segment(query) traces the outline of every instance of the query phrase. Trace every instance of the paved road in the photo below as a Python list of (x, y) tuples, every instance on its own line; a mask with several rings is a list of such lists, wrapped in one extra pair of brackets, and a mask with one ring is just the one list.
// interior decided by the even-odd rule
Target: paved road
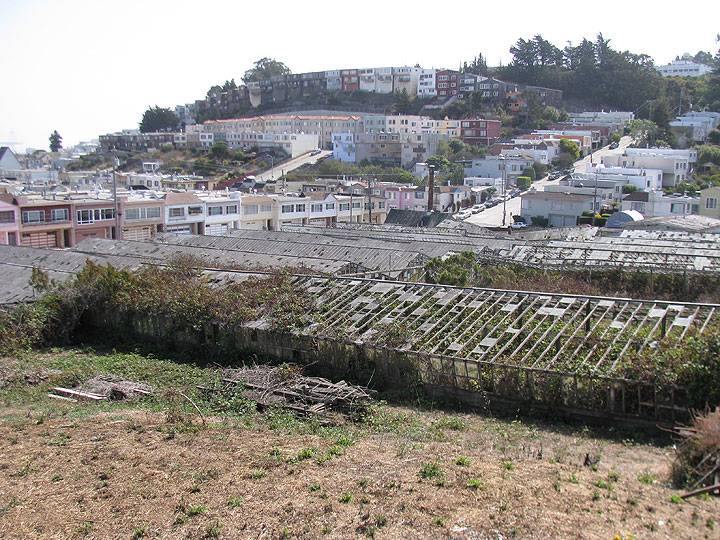
[(321, 153), (313, 156), (308, 153), (302, 155), (262, 172), (255, 175), (257, 181), (262, 181), (264, 182), (271, 179), (276, 179), (280, 178), (283, 172), (286, 173), (298, 168), (306, 164), (313, 164), (323, 157), (332, 154), (332, 151), (323, 150)]
[[(478, 214), (476, 214), (465, 220), (466, 222), (481, 226), (490, 227), (495, 227), (502, 226), (503, 210), (503, 205), (499, 204)], [(611, 150), (607, 147), (602, 148), (592, 153), (592, 163), (597, 164), (601, 162), (602, 156), (615, 153), (621, 153), (632, 141), (631, 137), (623, 137), (621, 140), (617, 149)], [(506, 218), (505, 225), (512, 223), (512, 215), (519, 215), (521, 212), (521, 200), (519, 196), (506, 201)], [(550, 181), (547, 176), (533, 183), (533, 187), (538, 191), (543, 191), (546, 185), (557, 185), (559, 180)], [(589, 155), (574, 164), (576, 172), (585, 172), (589, 166), (591, 158)]]

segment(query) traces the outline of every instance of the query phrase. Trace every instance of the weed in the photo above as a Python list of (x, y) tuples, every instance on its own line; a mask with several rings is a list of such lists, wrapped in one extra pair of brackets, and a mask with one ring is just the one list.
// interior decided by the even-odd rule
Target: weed
[(454, 431), (464, 431), (467, 429), (467, 425), (465, 421), (460, 418), (453, 416), (444, 416), (432, 422), (432, 427), (436, 429), (446, 429)]
[(579, 481), (575, 473), (572, 473), (567, 481), (573, 484), (578, 484), (579, 482)]
[(321, 490), (321, 487), (319, 483), (312, 483), (311, 485), (310, 483), (309, 490), (311, 492), (317, 492)]
[(366, 478), (362, 478), (357, 482), (358, 486), (362, 489), (364, 489), (368, 486), (369, 482), (370, 481)]
[(553, 484), (553, 488), (556, 492), (560, 492), (561, 490), (561, 485), (559, 480), (555, 480)]
[(280, 534), (280, 538), (284, 540), (291, 538), (291, 535), (290, 530), (288, 527), (284, 527)]
[(609, 490), (611, 489), (611, 485), (609, 483), (602, 479), (598, 479), (597, 481), (592, 484), (597, 487), (597, 488)]
[(207, 512), (207, 507), (203, 505), (189, 505), (186, 510), (185, 513), (188, 517), (192, 517), (203, 514)]
[(594, 501), (595, 502), (600, 500), (601, 498), (600, 492), (597, 489), (593, 491), (592, 496), (592, 501)]
[(423, 464), (419, 472), (421, 478), (425, 479), (442, 478), (443, 474), (442, 470), (437, 462), (427, 463)]
[(134, 527), (131, 538), (133, 540), (139, 540), (146, 537), (147, 535), (147, 526)]
[(58, 482), (63, 480), (63, 476), (58, 473), (55, 473), (51, 478), (51, 480), (53, 483)]
[(294, 459), (295, 462), (303, 461), (311, 458), (315, 456), (318, 452), (317, 448), (311, 447), (308, 447), (300, 449)]
[(640, 483), (647, 485), (651, 485), (655, 483), (656, 479), (655, 475), (647, 471), (643, 471), (645, 472), (640, 473), (637, 478)]
[(349, 492), (345, 492), (340, 497), (338, 502), (346, 504), (352, 502), (353, 498), (353, 494)]
[(455, 464), (459, 466), (468, 467), (471, 463), (471, 459), (466, 456), (460, 456), (455, 460)]
[(375, 525), (379, 528), (380, 528), (384, 527), (387, 523), (387, 519), (385, 515), (380, 514), (375, 517)]
[(620, 478), (619, 473), (618, 473), (615, 471), (610, 471), (608, 474), (608, 480), (611, 482), (618, 482), (619, 478)]
[(435, 517), (432, 521), (432, 524), (437, 527), (444, 527), (445, 525), (445, 521), (443, 518), (439, 517)]
[(278, 447), (274, 447), (270, 450), (269, 455), (270, 457), (278, 461), (282, 459), (282, 454), (279, 448)]
[(243, 503), (244, 502), (244, 498), (240, 496), (230, 496), (227, 502), (228, 507), (232, 508), (236, 508), (240, 507)]
[(682, 498), (678, 495), (672, 495), (670, 498), (670, 502), (674, 504), (681, 504), (684, 502)]
[(716, 521), (715, 520), (711, 518), (707, 518), (706, 523), (706, 527), (711, 530), (714, 530), (716, 525)]
[(85, 536), (89, 535), (92, 531), (93, 526), (93, 522), (91, 521), (83, 521), (83, 523), (78, 527), (77, 531), (79, 535)]
[(204, 538), (209, 539), (215, 539), (220, 537), (220, 525), (218, 521), (217, 521), (208, 526), (205, 532)]
[(253, 469), (250, 473), (250, 478), (253, 480), (259, 480), (265, 477), (267, 472), (263, 469)]
[(472, 478), (467, 481), (466, 486), (468, 488), (474, 490), (484, 489), (484, 484), (482, 480), (474, 478)]
[(332, 532), (331, 528), (327, 525), (323, 525), (323, 526), (321, 529), (321, 534), (325, 535), (330, 533), (331, 532)]
[(52, 439), (46, 443), (50, 446), (56, 446), (61, 447), (67, 445), (71, 438), (68, 434), (64, 433), (60, 433)]
[(712, 496), (708, 493), (706, 492), (699, 495), (698, 494), (698, 499), (703, 501), (707, 502), (712, 500)]
[(514, 470), (515, 466), (513, 462), (510, 460), (504, 460), (502, 463), (503, 468), (508, 471), (510, 471)]

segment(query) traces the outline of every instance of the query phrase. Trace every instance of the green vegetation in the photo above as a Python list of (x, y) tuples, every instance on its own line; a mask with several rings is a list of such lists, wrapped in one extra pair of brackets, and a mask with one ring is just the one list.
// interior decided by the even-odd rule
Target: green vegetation
[(175, 130), (179, 128), (180, 121), (176, 114), (171, 110), (167, 108), (162, 108), (156, 105), (155, 107), (149, 107), (143, 114), (139, 127), (140, 131), (144, 133), (148, 132), (171, 131)]
[(51, 152), (57, 152), (62, 149), (62, 136), (55, 129), (49, 137), (49, 147)]
[(436, 461), (431, 463), (424, 463), (421, 467), (419, 474), (420, 478), (425, 479), (441, 479), (443, 476), (443, 472), (440, 466)]
[(255, 62), (252, 68), (246, 71), (242, 80), (246, 83), (250, 82), (270, 79), (275, 76), (289, 75), (292, 71), (282, 62), (272, 58), (264, 57)]

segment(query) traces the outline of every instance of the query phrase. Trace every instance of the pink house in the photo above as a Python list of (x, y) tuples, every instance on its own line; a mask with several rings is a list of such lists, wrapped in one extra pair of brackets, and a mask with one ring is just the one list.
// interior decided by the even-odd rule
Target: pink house
[(17, 245), (19, 236), (19, 212), (18, 207), (7, 202), (4, 198), (0, 198), (0, 244), (9, 245)]
[(405, 210), (424, 210), (427, 206), (426, 187), (418, 187), (411, 185), (384, 185), (383, 187), (385, 192), (386, 206), (388, 210), (393, 208)]

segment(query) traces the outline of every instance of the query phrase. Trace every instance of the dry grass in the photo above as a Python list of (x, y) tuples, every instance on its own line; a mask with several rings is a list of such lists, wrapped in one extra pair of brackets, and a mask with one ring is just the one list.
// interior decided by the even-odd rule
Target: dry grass
[[(642, 472), (667, 479), (670, 449), (603, 441), (581, 434), (562, 434), (517, 424), (463, 415), (464, 430), (431, 427), (442, 415), (389, 408), (383, 413), (408, 418), (428, 431), (393, 433), (368, 432), (352, 445), (343, 445), (327, 460), (317, 459), (339, 445), (319, 435), (290, 434), (260, 426), (244, 428), (225, 421), (203, 429), (172, 430), (163, 414), (130, 410), (75, 419), (64, 416), (42, 421), (19, 410), (0, 424), (0, 438), (5, 441), (0, 463), (0, 538), (17, 538), (202, 538), (355, 537), (359, 534), (381, 538), (613, 538), (617, 533), (623, 538), (717, 538), (718, 530), (711, 529), (720, 509), (718, 501), (698, 500), (678, 505), (670, 501), (677, 492), (659, 483), (650, 485), (638, 479)], [(580, 465), (587, 452), (601, 456), (597, 471)], [(458, 466), (458, 455), (468, 459)]]

